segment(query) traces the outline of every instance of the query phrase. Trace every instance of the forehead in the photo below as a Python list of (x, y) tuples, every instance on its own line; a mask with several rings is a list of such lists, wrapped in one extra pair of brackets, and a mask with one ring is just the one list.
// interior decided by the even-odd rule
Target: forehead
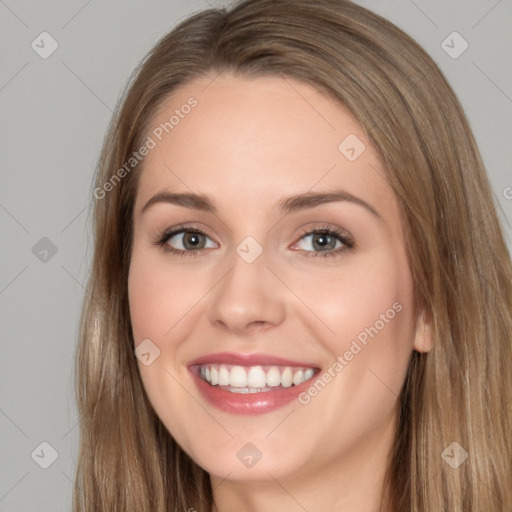
[(384, 178), (384, 169), (364, 130), (347, 108), (310, 85), (288, 77), (272, 76), (247, 79), (231, 75), (221, 75), (196, 79), (182, 86), (164, 101), (150, 123), (147, 134), (155, 145), (144, 159), (137, 194), (136, 211), (152, 196), (163, 189), (201, 193), (214, 197), (217, 203), (229, 202), (232, 208), (264, 208), (266, 204), (274, 204), (284, 193), (295, 194), (311, 191), (343, 188), (349, 193), (363, 197), (369, 202), (390, 204), (394, 197)]

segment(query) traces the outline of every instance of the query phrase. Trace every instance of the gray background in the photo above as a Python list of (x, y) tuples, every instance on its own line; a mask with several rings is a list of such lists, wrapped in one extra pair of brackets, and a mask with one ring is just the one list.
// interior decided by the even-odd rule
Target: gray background
[[(73, 366), (79, 315), (92, 248), (89, 212), (92, 178), (105, 130), (120, 93), (134, 67), (159, 38), (192, 11), (226, 3), (201, 0), (157, 1), (69, 0), (52, 1), (28, 1), (0, 0), (0, 30), (1, 180), (0, 204), (1, 250), (0, 295), (2, 357), (1, 362), (0, 431), (1, 446), (0, 511), (69, 511), (78, 441), (77, 415), (74, 403)], [(506, 220), (512, 218), (512, 77), (510, 55), (512, 44), (512, 2), (508, 0), (449, 1), (443, 0), (358, 0), (361, 4), (389, 19), (412, 36), (430, 53), (449, 79), (466, 110), (485, 161), (504, 223), (509, 247), (512, 231)], [(455, 30), (468, 42), (469, 48), (456, 59), (447, 54), (441, 43)], [(30, 46), (46, 30), (60, 46), (45, 60)], [(48, 442), (59, 455), (46, 470), (39, 466), (52, 462), (52, 449), (40, 443)], [(461, 49), (461, 40), (448, 40), (452, 53)], [(50, 240), (58, 252), (41, 252), (51, 245), (44, 237)]]

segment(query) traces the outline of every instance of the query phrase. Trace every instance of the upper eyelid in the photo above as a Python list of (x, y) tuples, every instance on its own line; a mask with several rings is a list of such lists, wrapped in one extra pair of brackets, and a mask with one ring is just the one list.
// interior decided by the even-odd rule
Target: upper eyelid
[[(348, 242), (354, 245), (354, 241), (352, 235), (341, 228), (330, 227), (324, 223), (319, 223), (324, 225), (303, 228), (297, 236), (297, 242), (306, 236), (309, 236), (316, 233), (315, 232), (324, 230), (331, 233), (329, 235), (344, 239), (342, 243)], [(208, 237), (214, 242), (218, 244), (212, 236), (207, 233), (204, 229), (191, 225), (179, 225), (164, 232), (161, 239), (165, 239), (165, 243), (174, 236), (188, 232), (192, 232), (199, 233)]]
[[(326, 251), (304, 250), (299, 249), (299, 252), (303, 252), (304, 256), (320, 258), (324, 259), (330, 257), (339, 257), (348, 251), (352, 251), (357, 245), (353, 237), (349, 232), (343, 233), (346, 230), (335, 227), (332, 227), (323, 223), (322, 227), (318, 225), (310, 228), (304, 228), (296, 240), (292, 245), (297, 245), (304, 237), (314, 235), (312, 234), (325, 232), (339, 241), (343, 247)], [(179, 234), (183, 234), (187, 232), (200, 233), (206, 236), (212, 240), (214, 244), (219, 245), (216, 241), (201, 229), (193, 226), (178, 226), (168, 231), (169, 235), (165, 235), (154, 243), (161, 246), (165, 251), (173, 253), (177, 256), (190, 256), (202, 254), (204, 255), (204, 251), (209, 251), (213, 248), (202, 248), (189, 250), (170, 247), (165, 247), (168, 243), (169, 239)]]
[(214, 240), (212, 236), (207, 233), (203, 228), (197, 228), (193, 226), (189, 226), (177, 226), (163, 232), (162, 237), (168, 239), (179, 234), (190, 232), (200, 233), (204, 235), (209, 237), (210, 239)]

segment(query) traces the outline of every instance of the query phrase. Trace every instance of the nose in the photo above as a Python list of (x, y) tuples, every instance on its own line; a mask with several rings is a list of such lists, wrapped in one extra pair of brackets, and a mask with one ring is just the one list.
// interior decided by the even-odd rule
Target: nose
[(211, 292), (208, 313), (211, 323), (217, 328), (239, 335), (265, 331), (282, 323), (285, 317), (286, 286), (275, 276), (275, 270), (271, 271), (268, 267), (264, 251), (252, 264), (246, 261), (235, 252), (230, 262), (231, 266), (229, 270)]

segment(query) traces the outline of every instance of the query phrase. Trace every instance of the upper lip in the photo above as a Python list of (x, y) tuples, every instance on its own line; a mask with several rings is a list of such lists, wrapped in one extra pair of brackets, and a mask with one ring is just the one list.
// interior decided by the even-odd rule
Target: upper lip
[(310, 362), (304, 362), (287, 359), (269, 354), (259, 353), (248, 354), (228, 352), (220, 352), (199, 357), (190, 362), (189, 366), (195, 365), (214, 364), (226, 364), (244, 366), (283, 366), (316, 368), (318, 367)]

